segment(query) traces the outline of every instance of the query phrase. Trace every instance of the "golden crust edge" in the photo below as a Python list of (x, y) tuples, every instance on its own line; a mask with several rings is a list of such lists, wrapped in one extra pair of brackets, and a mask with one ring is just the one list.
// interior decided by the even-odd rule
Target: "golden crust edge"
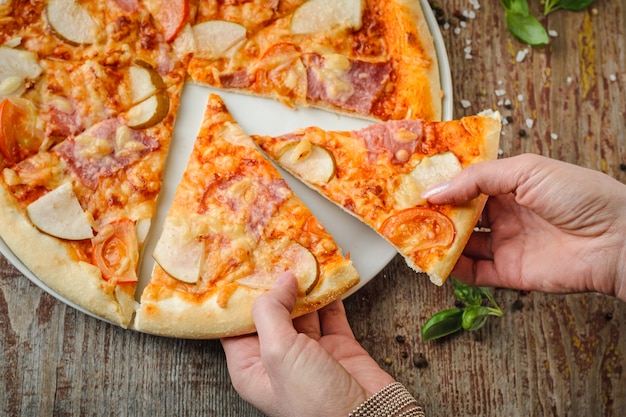
[[(267, 291), (240, 286), (230, 297), (226, 307), (219, 307), (217, 303), (217, 294), (212, 295), (199, 304), (190, 303), (178, 295), (159, 300), (142, 299), (131, 327), (138, 331), (154, 335), (169, 337), (197, 339), (211, 339), (236, 336), (256, 332), (252, 314), (252, 307), (256, 298)], [(324, 273), (323, 279), (310, 295), (298, 297), (292, 316), (297, 317), (314, 311), (338, 299), (360, 281), (352, 262), (348, 261), (334, 266)], [(210, 323), (210, 332), (205, 326)]]

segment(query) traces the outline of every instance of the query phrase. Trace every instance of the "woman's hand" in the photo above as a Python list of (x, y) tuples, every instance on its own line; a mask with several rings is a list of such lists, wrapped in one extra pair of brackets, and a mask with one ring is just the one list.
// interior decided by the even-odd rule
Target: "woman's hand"
[(233, 386), (243, 398), (270, 416), (345, 416), (374, 393), (393, 381), (356, 341), (347, 320), (342, 302), (337, 301), (318, 311), (292, 320), (290, 315), (296, 300), (297, 282), (291, 273), (286, 273), (278, 279), (275, 286), (256, 300), (252, 311), (259, 335), (252, 335), (222, 339)]
[(460, 280), (473, 285), (503, 287), (551, 292), (573, 292), (596, 291), (626, 299), (626, 186), (602, 173), (540, 156), (528, 154), (501, 160), (485, 162), (468, 167), (449, 183), (441, 184), (426, 191), (423, 195), (433, 204), (451, 203), (460, 204), (483, 193), (490, 196), (481, 220), (481, 226), (490, 228), (490, 232), (474, 232), (452, 274)]

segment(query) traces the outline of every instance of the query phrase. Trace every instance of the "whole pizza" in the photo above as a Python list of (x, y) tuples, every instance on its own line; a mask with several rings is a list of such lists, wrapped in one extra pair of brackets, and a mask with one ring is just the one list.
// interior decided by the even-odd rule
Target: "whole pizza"
[[(121, 326), (171, 337), (214, 338), (254, 332), (251, 303), (288, 269), (298, 277), (300, 290), (294, 316), (309, 313), (341, 297), (360, 281), (351, 260), (302, 200), (291, 190), (269, 158), (391, 242), (417, 272), (426, 272), (437, 285), (445, 280), (471, 232), (486, 199), (480, 198), (465, 207), (433, 206), (419, 197), (425, 187), (450, 178), (469, 164), (496, 158), (500, 126), (498, 113), (487, 113), (454, 121), (440, 122), (442, 97), (437, 58), (419, 0), (244, 0), (232, 1), (178, 0), (47, 0), (7, 0), (0, 3), (0, 237), (23, 264), (50, 289), (85, 310)], [(191, 155), (163, 224), (154, 224), (168, 159), (177, 149), (172, 137), (183, 86), (187, 81), (221, 90), (277, 100), (289, 108), (313, 107), (366, 120), (371, 125), (358, 132), (333, 132), (310, 126), (279, 138), (244, 132), (218, 95), (210, 95)], [(145, 257), (153, 257), (156, 263), (145, 289), (138, 286), (138, 268)], [(144, 253), (145, 240), (153, 230), (161, 230), (154, 253)]]

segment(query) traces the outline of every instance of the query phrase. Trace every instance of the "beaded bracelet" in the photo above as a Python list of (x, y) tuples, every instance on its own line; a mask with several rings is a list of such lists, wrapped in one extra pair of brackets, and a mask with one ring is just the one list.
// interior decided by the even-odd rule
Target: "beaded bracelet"
[(416, 400), (406, 389), (403, 385), (398, 382), (393, 382), (380, 390), (369, 398), (348, 415), (348, 417), (380, 417), (384, 416), (391, 417), (425, 417), (423, 410), (417, 404)]

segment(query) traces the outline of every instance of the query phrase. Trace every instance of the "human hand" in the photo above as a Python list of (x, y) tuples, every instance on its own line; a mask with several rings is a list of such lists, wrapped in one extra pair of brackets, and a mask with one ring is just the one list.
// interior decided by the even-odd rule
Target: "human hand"
[(383, 371), (355, 339), (347, 320), (342, 302), (336, 301), (316, 312), (292, 320), (290, 314), (296, 301), (297, 283), (292, 273), (282, 274), (272, 289), (258, 298), (253, 306), (253, 314), (258, 334), (221, 339), (233, 385), (242, 398), (270, 416), (336, 416), (347, 415), (375, 392), (394, 381), (392, 377)]
[(452, 273), (455, 278), (472, 285), (502, 287), (563, 293), (572, 292), (596, 291), (626, 299), (626, 186), (602, 173), (536, 155), (527, 154), (510, 158), (469, 166), (451, 181), (428, 189), (423, 195), (433, 204), (460, 204), (483, 193), (489, 196), (481, 221), (481, 226), (490, 228), (491, 232), (474, 232)]

